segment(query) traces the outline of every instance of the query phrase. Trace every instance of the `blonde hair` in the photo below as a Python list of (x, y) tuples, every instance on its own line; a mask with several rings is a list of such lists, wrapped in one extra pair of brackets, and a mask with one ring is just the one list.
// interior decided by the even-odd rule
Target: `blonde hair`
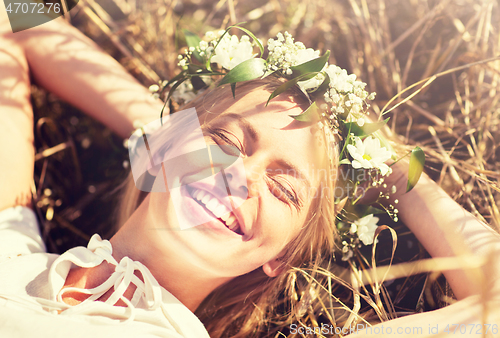
[[(300, 317), (304, 314), (304, 299), (297, 298), (297, 292), (302, 293), (308, 290), (321, 266), (330, 263), (338, 234), (335, 225), (335, 206), (334, 201), (335, 177), (328, 173), (336, 173), (337, 158), (332, 158), (328, 163), (321, 181), (317, 196), (313, 202), (307, 224), (302, 229), (300, 234), (288, 244), (281, 259), (283, 271), (278, 277), (270, 278), (260, 268), (235, 278), (213, 291), (201, 304), (195, 313), (204, 324), (212, 338), (225, 337), (251, 337), (274, 336), (274, 332), (294, 322), (300, 321)], [(233, 100), (229, 85), (211, 88), (183, 108), (195, 107), (201, 120), (206, 114), (215, 114), (210, 109), (221, 100)], [(140, 204), (146, 195), (135, 187), (133, 180), (129, 176), (129, 181), (125, 186), (119, 212), (119, 225), (123, 224)], [(264, 79), (238, 84), (236, 91), (237, 96), (242, 96), (256, 88), (263, 88), (271, 92), (284, 82), (281, 78), (270, 76)], [(298, 87), (293, 87), (283, 94), (294, 100), (305, 109), (310, 101)], [(297, 279), (296, 268), (307, 269), (311, 277), (308, 281)], [(336, 150), (330, 153), (336, 154)]]

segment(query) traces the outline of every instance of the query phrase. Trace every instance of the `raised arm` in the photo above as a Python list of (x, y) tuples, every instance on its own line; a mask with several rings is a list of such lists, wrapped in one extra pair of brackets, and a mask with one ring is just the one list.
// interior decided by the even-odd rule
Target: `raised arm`
[(128, 137), (134, 129), (133, 125), (136, 120), (146, 123), (158, 118), (163, 105), (161, 101), (153, 99), (150, 93), (130, 75), (112, 58), (103, 52), (90, 40), (73, 27), (60, 18), (39, 26), (13, 34), (8, 19), (3, 2), (0, 2), (0, 145), (0, 211), (7, 208), (18, 205), (29, 206), (31, 202), (31, 191), (30, 187), (33, 177), (34, 158), (33, 139), (33, 114), (30, 102), (30, 73), (36, 82), (106, 125), (123, 137)]
[[(402, 174), (396, 184), (399, 188), (400, 193), (393, 197), (399, 199), (398, 207), (400, 218), (416, 236), (432, 257), (475, 257), (477, 262), (497, 257), (479, 270), (445, 270), (444, 274), (457, 298), (461, 299), (478, 294), (485, 287), (492, 291), (496, 289), (496, 296), (500, 295), (500, 235), (460, 206), (451, 197), (426, 175), (422, 175), (420, 180), (413, 190), (408, 193), (404, 194), (406, 175)], [(398, 162), (395, 172), (406, 173), (406, 164)]]
[(66, 23), (62, 18), (57, 19), (27, 30), (12, 34), (6, 16), (6, 12), (2, 9), (0, 13), (0, 33), (23, 49), (30, 71), (34, 78), (35, 82), (86, 113), (103, 123), (123, 137), (128, 137), (133, 129), (133, 121), (138, 120), (148, 123), (159, 117), (160, 112), (163, 105), (161, 101), (153, 99), (148, 90), (134, 79), (118, 62), (108, 55), (75, 28)]
[[(434, 311), (406, 317), (376, 325), (381, 329), (385, 327), (385, 334), (396, 333), (398, 329), (403, 330), (399, 336), (432, 337), (438, 333), (455, 337), (500, 337), (500, 235), (484, 224), (450, 198), (448, 194), (426, 175), (423, 175), (413, 190), (405, 194), (407, 164), (401, 162), (394, 166), (394, 175), (388, 185), (395, 184), (399, 191), (391, 199), (398, 199), (399, 217), (416, 236), (433, 258), (442, 257), (468, 258), (468, 262), (478, 263), (479, 268), (453, 269), (442, 271), (459, 301), (453, 305)], [(379, 337), (381, 332), (375, 334), (373, 330), (361, 331), (360, 337)], [(457, 325), (463, 325), (460, 332)]]

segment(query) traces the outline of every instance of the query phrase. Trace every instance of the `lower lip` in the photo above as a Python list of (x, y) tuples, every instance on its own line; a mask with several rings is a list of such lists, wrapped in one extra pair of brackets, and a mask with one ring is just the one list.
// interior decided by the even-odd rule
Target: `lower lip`
[[(199, 227), (225, 234), (230, 235), (234, 237), (243, 237), (240, 235), (227, 228), (225, 224), (217, 218), (205, 207), (196, 201), (191, 195), (187, 186), (188, 185), (181, 186), (181, 194), (183, 201), (184, 210), (185, 214), (190, 221), (194, 224), (200, 224), (196, 227)], [(204, 223), (199, 220), (205, 220), (210, 217), (212, 219), (209, 221)]]

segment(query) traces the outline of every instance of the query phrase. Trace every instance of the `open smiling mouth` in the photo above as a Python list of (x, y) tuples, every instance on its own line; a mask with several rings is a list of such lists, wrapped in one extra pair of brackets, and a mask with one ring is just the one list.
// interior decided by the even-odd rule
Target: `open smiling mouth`
[(192, 198), (199, 204), (210, 214), (216, 219), (223, 223), (228, 229), (234, 232), (239, 235), (243, 235), (241, 228), (238, 221), (233, 213), (222, 203), (214, 196), (210, 193), (204, 190), (199, 189), (191, 187), (189, 187), (188, 191)]

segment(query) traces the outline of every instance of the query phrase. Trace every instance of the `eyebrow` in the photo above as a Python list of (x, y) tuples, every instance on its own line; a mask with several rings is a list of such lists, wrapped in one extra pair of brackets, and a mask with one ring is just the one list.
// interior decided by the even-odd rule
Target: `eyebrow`
[(252, 140), (253, 142), (257, 142), (259, 138), (256, 129), (242, 116), (238, 114), (232, 113), (227, 113), (219, 115), (219, 118), (230, 118), (236, 120), (240, 126), (244, 131)]
[(295, 173), (298, 173), (298, 177), (295, 175), (293, 175), (295, 178), (299, 178), (300, 180), (305, 182), (305, 183), (308, 188), (311, 187), (311, 184), (304, 172), (292, 163), (286, 160), (281, 159), (276, 161), (277, 164), (282, 168), (288, 172), (291, 171)]
[[(230, 118), (236, 120), (245, 133), (251, 138), (253, 142), (257, 142), (259, 138), (258, 133), (249, 121), (242, 116), (238, 114), (234, 113), (224, 113), (220, 115), (219, 114), (219, 118)], [(309, 180), (303, 171), (301, 170), (295, 165), (289, 161), (282, 159), (280, 159), (275, 162), (284, 170), (287, 171), (291, 171), (295, 173), (298, 173), (298, 178), (302, 181), (304, 181), (308, 189), (312, 186)], [(297, 176), (293, 177), (297, 178)]]

